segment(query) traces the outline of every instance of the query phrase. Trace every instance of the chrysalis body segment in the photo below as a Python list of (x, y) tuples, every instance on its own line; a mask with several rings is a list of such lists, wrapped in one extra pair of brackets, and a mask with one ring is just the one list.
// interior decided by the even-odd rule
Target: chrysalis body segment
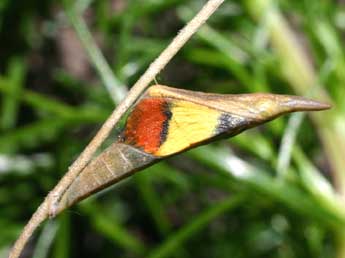
[(95, 192), (99, 191), (112, 184), (153, 163), (156, 159), (155, 157), (129, 145), (115, 142), (106, 149), (83, 170), (70, 186), (64, 194), (59, 203), (59, 206), (57, 210), (58, 213), (77, 202), (85, 198)]

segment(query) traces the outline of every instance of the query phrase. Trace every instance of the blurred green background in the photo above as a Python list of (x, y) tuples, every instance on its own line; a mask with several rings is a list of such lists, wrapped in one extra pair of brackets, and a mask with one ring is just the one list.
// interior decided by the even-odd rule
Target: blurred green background
[[(52, 258), (77, 257), (174, 257), (291, 258), (296, 257), (345, 258), (345, 55), (345, 2), (341, 0), (250, 0), (234, 1), (226, 0), (212, 18), (188, 43), (159, 75), (156, 79), (160, 84), (208, 92), (227, 93), (269, 92), (302, 95), (333, 103), (333, 110), (308, 115), (296, 114), (284, 117), (230, 139), (217, 142), (174, 157), (155, 165), (84, 201), (41, 227), (26, 248), (23, 257)], [(37, 0), (17, 1), (1, 0), (0, 6), (0, 257), (6, 257), (10, 247), (31, 215), (94, 135), (125, 93), (176, 34), (206, 1), (192, 0), (95, 0), (59, 1)], [(121, 128), (116, 128), (108, 142), (115, 140)]]

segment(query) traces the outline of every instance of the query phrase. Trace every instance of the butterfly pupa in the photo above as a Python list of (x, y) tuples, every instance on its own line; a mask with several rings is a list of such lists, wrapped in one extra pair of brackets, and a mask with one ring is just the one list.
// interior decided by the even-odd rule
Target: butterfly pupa
[(57, 213), (85, 198), (93, 193), (113, 184), (137, 171), (154, 163), (161, 159), (209, 142), (222, 137), (231, 137), (245, 130), (264, 123), (286, 113), (301, 111), (315, 111), (331, 108), (328, 104), (323, 103), (297, 96), (262, 93), (229, 95), (205, 93), (179, 89), (160, 85), (156, 85), (149, 88), (135, 105), (129, 115), (121, 135), (116, 142), (111, 145), (85, 167), (63, 195), (58, 205)]

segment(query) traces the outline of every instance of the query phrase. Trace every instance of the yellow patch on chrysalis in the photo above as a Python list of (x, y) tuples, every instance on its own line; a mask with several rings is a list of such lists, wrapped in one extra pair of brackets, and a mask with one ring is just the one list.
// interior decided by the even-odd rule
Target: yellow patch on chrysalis
[(170, 108), (172, 116), (169, 122), (168, 130), (166, 139), (154, 155), (163, 156), (171, 155), (184, 150), (211, 137), (215, 134), (216, 129), (221, 112), (217, 110), (201, 105), (186, 101), (174, 100), (171, 104)]

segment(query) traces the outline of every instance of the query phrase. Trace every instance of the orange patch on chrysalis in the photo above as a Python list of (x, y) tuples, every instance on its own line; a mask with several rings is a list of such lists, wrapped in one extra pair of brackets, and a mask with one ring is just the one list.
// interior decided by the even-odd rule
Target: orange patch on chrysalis
[(164, 140), (166, 128), (169, 118), (168, 111), (168, 105), (165, 99), (161, 98), (148, 98), (140, 101), (135, 107), (131, 114), (129, 115), (124, 132), (124, 139), (125, 143), (138, 147), (148, 153), (153, 154), (157, 151)]

